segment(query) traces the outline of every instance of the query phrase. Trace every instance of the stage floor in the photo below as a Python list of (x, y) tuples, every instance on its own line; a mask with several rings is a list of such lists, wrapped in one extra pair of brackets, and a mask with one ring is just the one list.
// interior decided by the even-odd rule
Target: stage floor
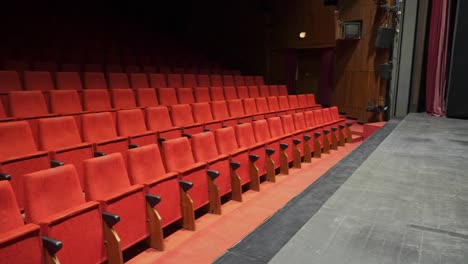
[(217, 260), (217, 263), (361, 263), (468, 263), (468, 121), (452, 119), (430, 117), (424, 114), (411, 114), (402, 121), (392, 121), (366, 141), (357, 149), (298, 197)]

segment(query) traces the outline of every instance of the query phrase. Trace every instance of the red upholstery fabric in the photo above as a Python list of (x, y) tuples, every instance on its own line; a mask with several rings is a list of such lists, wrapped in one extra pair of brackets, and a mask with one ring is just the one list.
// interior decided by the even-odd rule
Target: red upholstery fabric
[[(248, 99), (241, 100), (243, 101), (244, 111), (245, 109), (245, 114), (249, 115), (253, 115), (252, 116), (258, 113), (257, 106), (255, 101), (256, 100), (252, 98), (248, 98)], [(257, 117), (260, 116), (262, 115), (257, 115)]]
[(159, 105), (155, 89), (151, 88), (139, 88), (135, 90), (137, 105), (140, 107), (150, 107)]
[(127, 65), (125, 68), (125, 72), (128, 73), (139, 73), (141, 72), (141, 68), (139, 66), (135, 65)]
[(255, 84), (258, 85), (264, 85), (264, 80), (263, 76), (254, 76)]
[(224, 95), (226, 100), (232, 100), (237, 99), (239, 98), (237, 94), (236, 87), (232, 86), (225, 86), (224, 89)]
[(309, 106), (315, 106), (316, 104), (315, 98), (314, 94), (306, 94), (307, 102)]
[(181, 136), (181, 128), (175, 127), (172, 122), (170, 116), (169, 112), (167, 107), (163, 106), (159, 106), (157, 107), (150, 107), (145, 110), (146, 114), (146, 120), (147, 128), (151, 131), (156, 131), (159, 133), (159, 137), (162, 138), (169, 139), (176, 138)]
[(255, 100), (258, 112), (261, 113), (265, 113), (269, 112), (269, 108), (268, 106), (267, 99), (263, 97), (259, 97), (261, 98), (255, 98)]
[(270, 91), (270, 96), (277, 96), (281, 95), (279, 89), (278, 85), (270, 85), (268, 86)]
[(314, 113), (315, 121), (317, 125), (321, 125), (325, 124), (325, 121), (323, 117), (322, 110), (320, 109), (316, 110), (314, 110), (313, 113)]
[(42, 71), (53, 72), (57, 71), (57, 64), (53, 62), (44, 62), (40, 61), (42, 62), (35, 62), (33, 65), (34, 72), (35, 71)]
[[(277, 138), (279, 139), (279, 143), (287, 143), (288, 147), (285, 152), (288, 156), (288, 160), (290, 163), (293, 159), (293, 156), (292, 151), (293, 153), (292, 142), (292, 137), (284, 132), (283, 125), (280, 117), (273, 117), (267, 119), (269, 130), (270, 128), (270, 133), (272, 138)], [(280, 151), (279, 145), (273, 145), (271, 146), (276, 146), (277, 151)], [(278, 162), (278, 166), (279, 164), (279, 160), (277, 160)]]
[(136, 102), (134, 93), (132, 89), (111, 89), (110, 92), (114, 110), (115, 109), (126, 109), (135, 108), (136, 106)]
[(8, 93), (9, 100), (10, 104), (10, 112), (13, 117), (24, 117), (41, 116), (48, 115), (48, 111), (47, 106), (45, 100), (41, 91), (13, 91)]
[(52, 90), (55, 88), (51, 77), (49, 72), (39, 71), (25, 71), (24, 74), (24, 79), (25, 89), (33, 91), (31, 90), (47, 91)]
[(82, 116), (82, 123), (83, 137), (84, 141), (89, 142), (99, 142), (108, 140), (113, 139), (118, 137), (115, 125), (112, 116), (110, 112), (104, 112), (100, 113), (86, 114)]
[(264, 175), (266, 172), (266, 155), (264, 147), (264, 144), (257, 144), (255, 137), (253, 128), (251, 123), (244, 123), (246, 124), (241, 124), (234, 127), (235, 128), (236, 136), (239, 147), (244, 148), (248, 148), (250, 153), (260, 156), (256, 163), (259, 170), (259, 175)]
[[(314, 112), (315, 111), (307, 111), (305, 112), (304, 113), (305, 121), (308, 128), (315, 128), (315, 132), (316, 131), (322, 134), (319, 137), (319, 141), (323, 147), (323, 131), (321, 131), (322, 125), (322, 124), (317, 122)], [(319, 109), (318, 111), (320, 111)]]
[(323, 108), (322, 110), (322, 114), (324, 122), (325, 123), (332, 123), (332, 120), (329, 108)]
[(286, 96), (288, 95), (288, 90), (286, 85), (278, 85), (278, 89), (279, 95)]
[(263, 143), (267, 144), (267, 147), (275, 149), (275, 151), (271, 157), (275, 164), (275, 168), (279, 168), (280, 164), (279, 163), (280, 158), (279, 151), (279, 141), (273, 141), (271, 140), (272, 138), (267, 120), (258, 120), (252, 123), (252, 124), (256, 141), (259, 143)]
[(117, 130), (119, 135), (122, 136), (129, 137), (131, 143), (141, 146), (145, 145), (154, 144), (157, 142), (157, 138), (156, 133), (152, 132), (148, 132), (146, 126), (145, 122), (145, 118), (142, 110), (138, 109), (133, 109), (131, 110), (125, 110), (117, 111), (116, 118), (117, 116)]
[[(93, 202), (86, 203), (79, 183), (78, 176), (72, 164), (59, 167), (41, 171), (25, 175), (26, 204), (25, 209), (27, 222), (42, 223), (45, 235), (62, 241), (64, 247), (56, 254), (62, 263), (98, 263), (105, 259), (105, 251), (104, 238), (102, 227), (101, 213), (98, 204)], [(49, 191), (43, 192), (46, 185)]]
[(84, 75), (84, 88), (87, 89), (106, 89), (108, 88), (106, 80), (104, 74), (101, 72), (85, 72)]
[(269, 87), (266, 85), (259, 85), (259, 90), (261, 98), (262, 97), (269, 97), (271, 95), (270, 92)]
[(135, 89), (144, 88), (148, 88), (150, 87), (147, 74), (143, 73), (131, 73), (130, 76), (130, 83), (132, 88)]
[(76, 90), (53, 90), (49, 92), (50, 110), (52, 114), (69, 114), (80, 113), (84, 110), (81, 106), (80, 96)]
[(300, 107), (299, 104), (298, 99), (296, 95), (289, 95), (288, 98), (289, 103), (289, 107), (292, 109), (298, 108)]
[(205, 127), (205, 129), (214, 130), (220, 128), (222, 124), (221, 123), (220, 121), (215, 121), (211, 111), (210, 104), (208, 103), (195, 103), (191, 105), (195, 123), (203, 123)]
[(299, 94), (301, 95), (297, 95), (297, 97), (298, 103), (300, 107), (307, 107), (309, 106), (307, 100), (307, 98), (305, 94)]
[(161, 202), (155, 207), (162, 219), (162, 225), (164, 227), (180, 219), (181, 218), (180, 195), (177, 174), (173, 173), (167, 173), (165, 169), (159, 149), (159, 147), (155, 144), (145, 146), (129, 150), (128, 154), (129, 164), (129, 173), (131, 184), (142, 184), (147, 185), (147, 192), (161, 197)]
[(205, 87), (210, 87), (211, 85), (211, 84), (210, 80), (209, 75), (197, 75), (198, 82), (198, 86)]
[(223, 83), (225, 87), (228, 86), (235, 86), (236, 84), (235, 85), (234, 79), (232, 75), (223, 75)]
[(278, 97), (278, 102), (280, 110), (289, 110), (290, 108), (288, 100), (288, 97), (286, 96), (278, 96), (277, 99)]
[(259, 91), (258, 86), (254, 85), (249, 85), (251, 86), (248, 86), (249, 97), (251, 98), (255, 98), (260, 97), (260, 95)]
[(237, 86), (237, 90), (238, 98), (241, 99), (249, 98), (249, 91), (247, 87), (248, 86)]
[(101, 64), (85, 64), (84, 67), (84, 71), (86, 72), (95, 73), (99, 73), (103, 72), (103, 68)]
[(167, 77), (168, 82), (168, 86), (174, 88), (180, 88), (184, 87), (183, 80), (182, 82), (182, 77), (180, 74), (176, 73), (174, 74), (168, 74)]
[(3, 103), (0, 99), (0, 120), (7, 118), (7, 115), (5, 109), (3, 105)]
[(186, 104), (180, 104), (176, 105), (173, 105), (170, 107), (171, 111), (170, 112), (172, 119), (173, 124), (178, 127), (183, 127), (184, 133), (193, 134), (203, 132), (203, 126), (204, 125), (195, 123), (190, 105)]
[(167, 170), (173, 172), (177, 172), (181, 173), (181, 179), (193, 182), (193, 187), (188, 192), (193, 201), (194, 208), (197, 209), (209, 203), (208, 196), (208, 181), (205, 169), (206, 165), (203, 163), (195, 163), (195, 162), (189, 140), (185, 137), (184, 137), (164, 141), (162, 144), (162, 148), (164, 152), (164, 158)]
[(234, 76), (235, 85), (238, 86), (246, 86), (245, 79), (244, 81), (244, 76), (239, 75), (235, 75), (237, 76)]
[(241, 117), (245, 116), (242, 100), (238, 99), (236, 100), (230, 100), (226, 101), (228, 106), (229, 112), (231, 117)]
[(211, 82), (211, 86), (214, 87), (221, 87), (225, 84), (223, 84), (223, 80), (221, 76), (222, 75), (214, 75), (213, 73), (210, 77)]
[(226, 125), (230, 125), (232, 126), (237, 124), (237, 119), (235, 118), (231, 118), (226, 101), (213, 101), (210, 103), (211, 107), (211, 111), (215, 120), (223, 120), (223, 124)]
[(195, 87), (194, 90), (195, 101), (199, 103), (211, 101), (210, 92), (208, 87)]
[(148, 65), (144, 65), (143, 67), (143, 71), (146, 73), (156, 73), (158, 71), (156, 67), (154, 66)]
[(22, 90), (22, 86), (17, 72), (15, 71), (0, 71), (0, 93), (11, 91), (17, 91)]
[(218, 152), (216, 145), (215, 137), (213, 132), (204, 132), (192, 136), (190, 140), (194, 158), (196, 162), (204, 162), (208, 163), (208, 168), (219, 172), (220, 173), (219, 177), (215, 179), (215, 182), (218, 187), (221, 196), (226, 194), (230, 192), (231, 190), (230, 167), (229, 162), (229, 156), (220, 154)]
[(183, 87), (187, 87), (192, 88), (199, 86), (197, 80), (196, 75), (194, 74), (183, 74)]
[(83, 102), (84, 110), (87, 111), (108, 111), (112, 109), (111, 102), (108, 91), (107, 89), (93, 89), (91, 90), (84, 90), (83, 93)]
[(270, 111), (272, 111), (276, 112), (280, 110), (280, 107), (278, 101), (278, 97), (272, 96), (271, 97), (267, 97), (267, 100)]
[(109, 88), (112, 89), (130, 89), (130, 84), (128, 79), (127, 74), (123, 73), (109, 73), (108, 76), (109, 84)]
[(61, 65), (61, 71), (64, 72), (77, 72), (81, 71), (81, 66), (77, 64), (70, 63), (66, 63)]
[(255, 83), (254, 76), (244, 76), (245, 84), (248, 86), (258, 85)]
[(176, 93), (176, 89), (172, 88), (160, 88), (156, 90), (158, 90), (159, 100), (160, 104), (163, 105), (171, 105), (178, 104), (177, 96)]
[(57, 89), (62, 90), (81, 90), (83, 89), (80, 77), (78, 72), (57, 72), (56, 75), (56, 79)]
[(150, 81), (150, 87), (155, 88), (167, 88), (168, 86), (166, 80), (165, 74), (153, 73), (149, 75)]
[(4, 65), (3, 65), (5, 70), (12, 71), (21, 72), (21, 73), (27, 70), (29, 70), (30, 66), (29, 66), (28, 62), (22, 61), (6, 60), (8, 61), (4, 61)]
[(86, 160), (84, 163), (85, 167), (85, 191), (88, 200), (93, 200), (102, 201), (103, 209), (108, 212), (116, 214), (120, 216), (120, 222), (115, 225), (115, 229), (121, 239), (122, 250), (124, 250), (148, 236), (148, 232), (146, 222), (146, 203), (142, 185), (131, 185), (129, 179), (125, 165), (125, 161), (120, 153), (109, 154), (109, 155)]
[(8, 181), (0, 181), (0, 199), (2, 202), (2, 207), (0, 207), (0, 235), (1, 235), (16, 228), (22, 227), (24, 225), (23, 221), (12, 187)]
[(178, 100), (180, 104), (190, 104), (195, 102), (195, 101), (192, 88), (178, 88), (177, 90), (176, 88)]
[(119, 73), (123, 72), (122, 66), (119, 64), (110, 64), (106, 65), (106, 71), (110, 73)]
[(221, 101), (225, 100), (224, 92), (222, 87), (212, 87), (210, 88), (211, 100), (214, 101)]

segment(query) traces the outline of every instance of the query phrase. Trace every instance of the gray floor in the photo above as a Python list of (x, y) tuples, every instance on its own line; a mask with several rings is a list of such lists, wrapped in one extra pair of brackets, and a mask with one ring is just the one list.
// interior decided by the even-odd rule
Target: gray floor
[(358, 263), (362, 264), (395, 263), (468, 263), (468, 121), (429, 117), (424, 114), (413, 114), (404, 119), (372, 154), (289, 241), (273, 258), (269, 263)]

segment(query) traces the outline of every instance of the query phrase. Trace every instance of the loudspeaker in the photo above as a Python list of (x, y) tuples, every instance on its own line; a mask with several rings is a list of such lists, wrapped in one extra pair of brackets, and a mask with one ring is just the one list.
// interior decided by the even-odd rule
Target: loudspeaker
[(379, 66), (379, 70), (381, 78), (381, 79), (386, 80), (391, 80), (392, 76), (392, 72), (393, 66), (392, 64), (382, 64), (380, 65)]
[(324, 0), (324, 5), (327, 6), (336, 5), (334, 6), (338, 5), (338, 0)]
[(379, 27), (376, 40), (375, 45), (377, 48), (390, 48), (393, 46), (394, 40), (394, 31), (392, 28), (380, 27)]

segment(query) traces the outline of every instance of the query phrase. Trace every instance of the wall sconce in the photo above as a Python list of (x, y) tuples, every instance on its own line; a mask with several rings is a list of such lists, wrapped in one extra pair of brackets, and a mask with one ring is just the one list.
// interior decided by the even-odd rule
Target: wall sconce
[(306, 32), (300, 32), (299, 34), (299, 38), (304, 39), (306, 36)]

